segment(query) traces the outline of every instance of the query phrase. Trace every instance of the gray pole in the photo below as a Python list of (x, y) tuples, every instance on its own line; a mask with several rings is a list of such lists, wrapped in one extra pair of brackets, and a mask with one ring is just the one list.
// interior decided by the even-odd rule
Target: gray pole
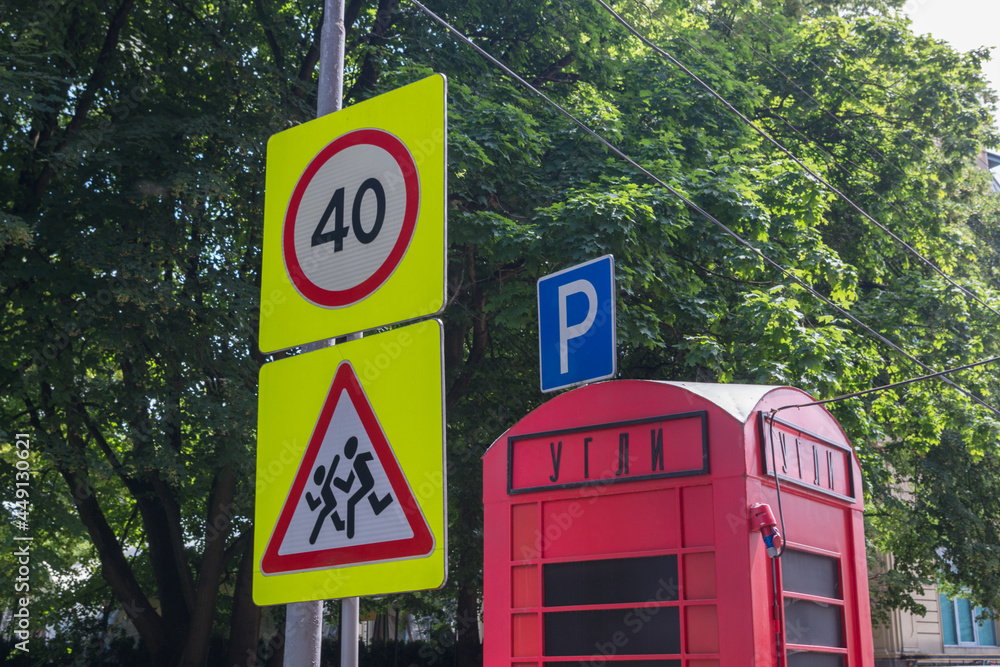
[[(343, 0), (325, 0), (320, 51), (320, 66), (317, 105), (317, 118), (342, 109), (344, 48), (345, 40), (344, 11)], [(286, 609), (285, 664), (297, 667), (320, 667), (321, 639), (323, 611), (323, 600), (287, 604)], [(344, 667), (357, 667), (357, 639), (358, 615), (354, 611), (354, 638), (350, 643), (342, 630), (341, 645), (353, 644), (353, 662), (346, 661), (343, 647), (341, 663)], [(356, 610), (357, 598), (353, 598)]]
[(341, 110), (343, 91), (343, 68), (345, 48), (344, 0), (325, 0), (321, 42), (319, 84), (317, 107), (317, 117)]
[[(318, 100), (318, 116), (342, 109), (343, 90), (343, 68), (346, 28), (344, 24), (344, 8), (342, 0), (326, 0), (326, 16), (337, 17), (332, 21), (324, 21), (323, 27), (320, 66), (320, 84)], [(357, 667), (359, 659), (358, 650), (359, 618), (359, 597), (341, 599), (341, 623), (340, 638), (342, 667)], [(347, 335), (347, 341), (361, 338), (360, 334)]]
[(286, 607), (284, 664), (300, 667), (319, 667), (321, 650), (321, 634), (323, 611), (323, 601), (308, 601), (289, 604)]
[(357, 667), (359, 659), (359, 615), (360, 601), (358, 597), (341, 599), (341, 667)]

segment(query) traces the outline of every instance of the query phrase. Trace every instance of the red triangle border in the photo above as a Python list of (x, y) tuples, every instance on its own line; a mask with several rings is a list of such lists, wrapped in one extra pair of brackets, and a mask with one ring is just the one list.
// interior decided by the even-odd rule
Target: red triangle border
[[(340, 363), (299, 467), (260, 563), (262, 574), (273, 575), (299, 571), (324, 569), (386, 561), (426, 557), (434, 550), (435, 540), (366, 395), (350, 362), (345, 360)], [(410, 538), (385, 542), (334, 548), (296, 554), (280, 555), (278, 551), (285, 536), (295, 510), (308, 482), (309, 477), (341, 395), (345, 389), (351, 399), (413, 533)]]

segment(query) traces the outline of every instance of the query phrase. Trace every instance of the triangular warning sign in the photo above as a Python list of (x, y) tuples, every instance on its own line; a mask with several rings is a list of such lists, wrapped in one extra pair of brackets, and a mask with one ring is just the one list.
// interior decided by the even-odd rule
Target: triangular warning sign
[(338, 368), (324, 405), (261, 561), (261, 570), (265, 575), (428, 556), (434, 549), (434, 538), (352, 366), (345, 360)]

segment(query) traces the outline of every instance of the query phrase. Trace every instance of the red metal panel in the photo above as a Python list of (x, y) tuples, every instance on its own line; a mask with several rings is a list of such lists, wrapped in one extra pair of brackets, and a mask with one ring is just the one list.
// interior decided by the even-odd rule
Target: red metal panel
[(661, 489), (636, 493), (616, 493), (588, 499), (571, 499), (551, 501), (543, 504), (543, 554), (545, 558), (583, 557), (604, 554), (635, 553), (673, 548), (679, 544), (676, 516), (676, 489)]
[(714, 544), (714, 525), (715, 513), (712, 498), (712, 486), (698, 486), (682, 488), (682, 525), (683, 547), (711, 546)]
[(683, 599), (688, 600), (704, 600), (715, 599), (717, 594), (716, 575), (716, 560), (714, 552), (703, 552), (699, 553), (688, 553), (683, 556), (684, 586)]
[[(763, 416), (760, 420), (764, 463), (763, 474), (773, 477), (775, 472), (786, 482), (837, 497), (852, 503), (858, 498), (859, 488), (855, 487), (852, 472), (854, 454), (849, 446), (826, 439), (813, 433), (806, 427), (792, 424), (778, 417)], [(772, 462), (776, 457), (777, 469)]]
[(540, 642), (538, 620), (538, 614), (533, 613), (525, 614), (518, 613), (512, 615), (512, 655), (518, 657), (536, 656), (540, 654)]
[(719, 650), (719, 633), (717, 609), (715, 605), (686, 606), (686, 652), (697, 654), (716, 654)]
[(511, 561), (518, 561), (536, 559), (540, 556), (542, 541), (538, 526), (538, 507), (536, 503), (517, 504), (511, 507)]
[(512, 568), (512, 608), (519, 608), (536, 607), (540, 605), (538, 565), (527, 565), (525, 566), (516, 566)]
[(508, 440), (509, 489), (511, 493), (579, 486), (694, 475), (708, 472), (707, 416), (705, 411), (674, 413), (648, 419), (620, 421), (598, 426), (584, 426), (537, 433), (511, 435)]
[[(484, 600), (488, 601), (483, 608), (484, 646), (488, 647), (488, 665), (508, 664), (511, 632), (511, 614), (512, 606), (509, 574), (510, 562), (510, 542), (511, 506), (505, 503), (485, 503), (484, 508), (484, 546)], [(497, 663), (495, 659), (503, 659)]]
[(765, 642), (758, 645), (756, 638), (759, 633), (770, 631), (769, 589), (756, 581), (767, 576), (767, 570), (753, 558), (751, 548), (761, 544), (760, 536), (749, 532), (749, 518), (745, 476), (717, 480), (712, 484), (716, 546), (715, 550), (718, 624), (723, 630), (723, 639), (719, 647), (720, 663), (727, 666), (772, 665), (768, 662), (773, 652)]
[(858, 660), (852, 664), (861, 667), (874, 667), (874, 649), (872, 633), (872, 625), (867, 574), (866, 541), (864, 536), (863, 519), (861, 511), (853, 511), (851, 515), (848, 528), (851, 546), (848, 559), (852, 576), (851, 585), (855, 603), (848, 608), (848, 626), (854, 634)]

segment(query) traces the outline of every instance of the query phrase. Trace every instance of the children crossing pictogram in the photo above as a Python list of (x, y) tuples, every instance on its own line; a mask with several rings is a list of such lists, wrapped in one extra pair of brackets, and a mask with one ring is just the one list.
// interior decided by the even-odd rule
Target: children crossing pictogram
[(333, 510), (333, 514), (330, 518), (337, 530), (344, 530), (344, 523), (335, 510), (337, 503), (335, 495), (331, 487), (331, 483), (340, 457), (335, 456), (328, 473), (323, 465), (317, 466), (313, 477), (315, 484), (321, 487), (319, 497), (314, 497), (310, 492), (306, 492), (306, 499), (310, 510), (314, 510), (323, 505), (309, 538), (310, 544), (315, 544), (316, 540), (326, 518)]
[(316, 425), (261, 561), (261, 570), (267, 574), (426, 556), (434, 549), (434, 539), (367, 398), (350, 363), (345, 361), (339, 366)]
[[(328, 515), (337, 531), (346, 530), (347, 539), (353, 539), (355, 532), (355, 508), (358, 502), (368, 494), (368, 500), (376, 517), (393, 501), (392, 493), (387, 493), (380, 499), (374, 490), (375, 482), (367, 463), (375, 459), (370, 451), (354, 457), (358, 446), (358, 438), (351, 435), (344, 447), (344, 457), (349, 460), (353, 458), (353, 469), (346, 478), (334, 478), (341, 456), (335, 455), (328, 472), (322, 464), (315, 469), (313, 479), (315, 484), (320, 487), (319, 497), (314, 497), (311, 492), (306, 492), (306, 501), (311, 511), (322, 506), (309, 538), (309, 543), (314, 545)], [(337, 502), (333, 486), (346, 493), (351, 492), (356, 477), (359, 482), (359, 489), (347, 499), (346, 523), (336, 510)]]

